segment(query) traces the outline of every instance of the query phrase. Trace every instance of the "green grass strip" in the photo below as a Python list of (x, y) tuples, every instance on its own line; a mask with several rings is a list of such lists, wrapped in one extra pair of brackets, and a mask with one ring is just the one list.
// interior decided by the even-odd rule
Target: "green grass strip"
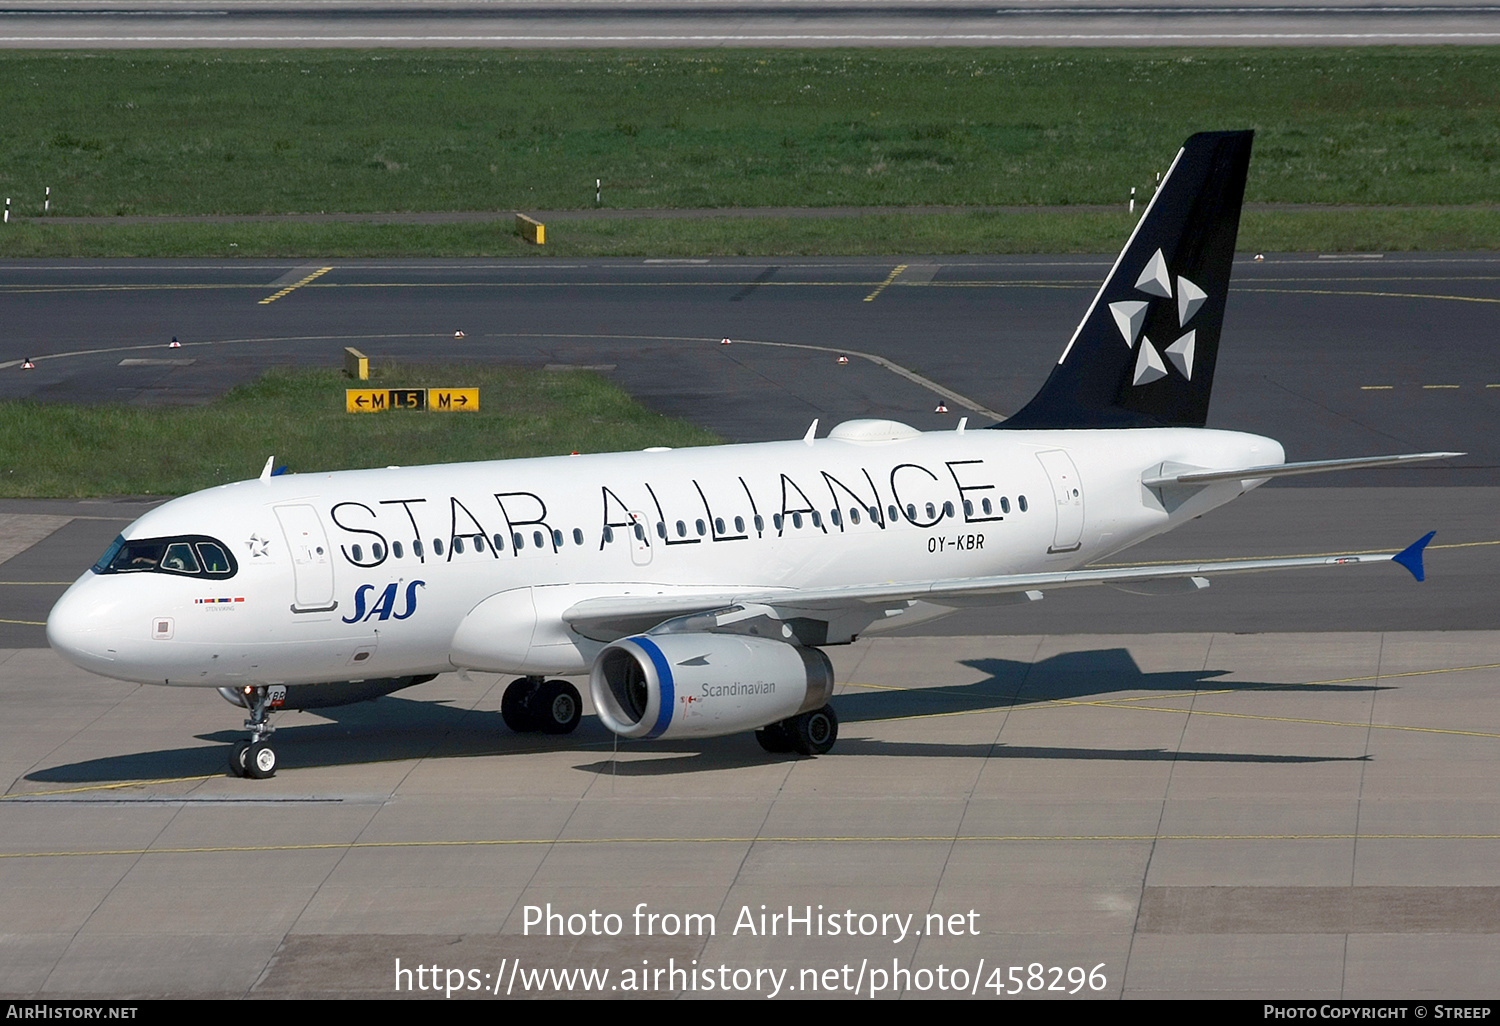
[(39, 213), (45, 186), (53, 187), (54, 212), (77, 215), (425, 210), (567, 209), (593, 206), (596, 177), (613, 207), (1123, 204), (1131, 186), (1147, 191), (1187, 134), (1204, 129), (1253, 128), (1259, 132), (1246, 195), (1249, 201), (1431, 206), (1493, 203), (1500, 187), (1500, 47), (1156, 50), (980, 49), (765, 51), (141, 51), (0, 53), (0, 190), (16, 199), (16, 214)]
[(638, 449), (656, 444), (675, 447), (718, 443), (713, 434), (650, 412), (601, 376), (583, 371), (545, 372), (513, 367), (376, 367), (369, 387), (480, 387), (482, 409), (477, 413), (414, 411), (346, 414), (345, 389), (359, 384), (332, 370), (272, 370), (256, 383), (236, 388), (211, 404), (194, 407), (83, 406), (17, 401), (0, 402), (0, 445), (17, 456), (0, 471), (0, 497), (71, 497), (109, 495), (175, 495), (256, 476), (270, 454), (294, 473)]

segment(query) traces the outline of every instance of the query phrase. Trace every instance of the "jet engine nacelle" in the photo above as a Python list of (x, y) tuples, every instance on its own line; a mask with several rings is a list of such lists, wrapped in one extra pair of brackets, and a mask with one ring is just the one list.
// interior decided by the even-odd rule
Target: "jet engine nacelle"
[(758, 728), (826, 705), (833, 695), (834, 675), (830, 661), (821, 651), (769, 639), (726, 634), (686, 633), (636, 636), (610, 643), (596, 658), (590, 676), (590, 690), (598, 717), (613, 731), (627, 738), (710, 737)]

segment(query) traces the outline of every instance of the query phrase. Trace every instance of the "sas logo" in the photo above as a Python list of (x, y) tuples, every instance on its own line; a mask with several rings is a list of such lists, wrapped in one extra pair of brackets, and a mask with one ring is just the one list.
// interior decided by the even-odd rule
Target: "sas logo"
[(367, 597), (376, 590), (376, 585), (366, 584), (359, 587), (354, 596), (355, 609), (352, 616), (341, 618), (346, 623), (363, 622), (373, 617), (383, 622), (393, 617), (398, 620), (407, 619), (415, 613), (417, 604), (416, 589), (425, 586), (425, 581), (415, 580), (406, 585), (403, 612), (394, 612), (399, 584), (394, 582), (387, 585), (372, 605), (366, 610)]

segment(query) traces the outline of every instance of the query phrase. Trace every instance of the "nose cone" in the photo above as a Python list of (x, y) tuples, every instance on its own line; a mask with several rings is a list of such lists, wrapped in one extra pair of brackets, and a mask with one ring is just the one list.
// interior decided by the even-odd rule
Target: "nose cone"
[(117, 620), (101, 607), (100, 597), (92, 586), (95, 582), (90, 575), (72, 585), (57, 602), (48, 616), (46, 630), (48, 641), (54, 651), (75, 665), (93, 672), (109, 676), (117, 675), (112, 669), (124, 631)]

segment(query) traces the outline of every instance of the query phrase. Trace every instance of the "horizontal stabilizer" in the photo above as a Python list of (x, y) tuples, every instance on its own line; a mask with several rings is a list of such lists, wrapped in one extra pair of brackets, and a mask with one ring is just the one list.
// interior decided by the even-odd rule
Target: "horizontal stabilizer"
[(1246, 480), (1260, 480), (1279, 477), (1399, 465), (1411, 462), (1454, 458), (1467, 454), (1459, 452), (1431, 452), (1423, 453), (1300, 462), (1223, 470), (1185, 467), (1181, 465), (1165, 464), (1144, 476), (1141, 482), (1149, 488), (1204, 485), (1223, 481)]

